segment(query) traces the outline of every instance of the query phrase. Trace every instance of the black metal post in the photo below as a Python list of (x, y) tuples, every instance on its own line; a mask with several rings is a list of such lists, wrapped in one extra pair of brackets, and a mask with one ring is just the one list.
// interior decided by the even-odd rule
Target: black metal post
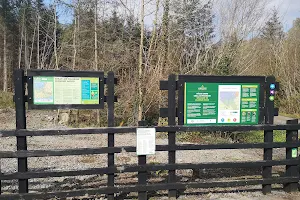
[[(271, 94), (271, 90), (270, 86), (271, 84), (275, 84), (275, 78), (272, 76), (266, 78), (266, 91), (265, 116), (265, 124), (273, 124), (274, 122), (274, 99), (270, 99)], [(262, 168), (262, 176), (264, 179), (267, 178), (271, 178), (272, 176), (272, 166), (267, 166)], [(273, 131), (264, 131), (264, 142), (273, 142)], [(264, 151), (264, 160), (272, 160), (272, 148), (265, 148)], [(263, 194), (266, 194), (271, 193), (271, 184), (263, 184), (262, 186), (262, 190)]]
[[(286, 131), (286, 143), (296, 143), (294, 147), (288, 148), (286, 148), (286, 159), (298, 159), (298, 149), (297, 145), (298, 141), (298, 130), (293, 130), (291, 131)], [(297, 177), (299, 176), (299, 172), (298, 170), (299, 165), (286, 165), (286, 176), (289, 177)], [(284, 185), (284, 190), (287, 192), (293, 192), (298, 190), (298, 182), (292, 182)], [(294, 119), (296, 120), (289, 120), (288, 119), (287, 124), (298, 124), (298, 119)]]
[[(107, 98), (108, 110), (108, 127), (114, 127), (114, 102), (115, 98), (114, 83), (114, 75), (113, 71), (108, 73), (107, 82), (108, 94)], [(114, 153), (108, 153), (108, 167), (113, 167), (115, 164), (114, 157)], [(108, 133), (108, 147), (114, 147), (114, 133)], [(110, 187), (114, 187), (114, 173), (110, 174), (108, 174), (108, 186)], [(114, 198), (114, 194), (108, 194), (108, 200), (113, 200)]]
[[(15, 97), (14, 95), (15, 102), (16, 116), (16, 128), (17, 130), (22, 129), (26, 129), (26, 118), (25, 97), (25, 86), (26, 80), (24, 74), (24, 70), (16, 70), (14, 73)], [(27, 145), (26, 136), (18, 136), (17, 139), (17, 149), (18, 151), (23, 150), (27, 150)], [(18, 158), (18, 172), (26, 172), (28, 171), (27, 158)], [(19, 179), (19, 193), (28, 193), (28, 179)]]
[[(176, 125), (176, 77), (174, 74), (170, 74), (168, 80), (168, 125)], [(176, 144), (176, 137), (175, 132), (168, 132), (168, 145), (173, 148)], [(168, 158), (169, 164), (175, 164), (176, 162), (176, 151), (174, 150), (170, 150), (172, 151), (168, 151)], [(168, 182), (171, 183), (175, 183), (176, 181), (176, 170), (169, 170), (168, 175)], [(169, 190), (168, 194), (169, 198), (176, 198), (177, 196), (177, 190)]]
[[(142, 172), (138, 172), (138, 184), (141, 185), (146, 185), (147, 183), (147, 171), (140, 171)], [(138, 165), (146, 165), (146, 155), (141, 155), (139, 156), (138, 157)], [(138, 192), (138, 199), (141, 200), (147, 200), (147, 192), (145, 191), (140, 191), (142, 192)], [(146, 122), (144, 121), (139, 121), (139, 126), (146, 126)]]

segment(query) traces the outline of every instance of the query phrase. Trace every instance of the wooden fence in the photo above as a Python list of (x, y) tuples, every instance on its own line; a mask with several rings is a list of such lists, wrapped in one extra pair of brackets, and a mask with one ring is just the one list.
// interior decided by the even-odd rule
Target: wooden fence
[[(181, 190), (193, 188), (235, 187), (253, 185), (262, 185), (262, 192), (266, 194), (271, 192), (272, 184), (282, 184), (284, 190), (289, 192), (298, 190), (299, 174), (299, 158), (297, 149), (300, 145), (298, 138), (298, 131), (300, 127), (297, 120), (289, 120), (286, 125), (273, 125), (273, 118), (276, 112), (274, 108), (274, 102), (267, 98), (271, 91), (265, 85), (275, 83), (274, 77), (255, 77), (256, 81), (261, 82), (261, 86), (265, 95), (261, 95), (260, 118), (260, 125), (203, 126), (184, 126), (182, 109), (183, 97), (181, 93), (176, 99), (176, 90), (182, 93), (182, 80), (195, 78), (191, 77), (185, 77), (177, 82), (175, 75), (169, 75), (169, 81), (161, 81), (161, 90), (168, 90), (168, 108), (161, 109), (161, 117), (168, 117), (168, 126), (150, 126), (158, 132), (168, 132), (168, 145), (156, 145), (156, 151), (168, 151), (168, 164), (147, 164), (147, 156), (138, 156), (138, 164), (132, 165), (116, 166), (115, 161), (115, 155), (122, 152), (136, 152), (136, 146), (115, 146), (115, 134), (136, 132), (137, 127), (114, 127), (114, 103), (116, 99), (114, 89), (116, 81), (112, 72), (108, 73), (108, 77), (104, 79), (104, 73), (100, 73), (99, 80), (103, 80), (103, 84), (107, 84), (107, 97), (103, 94), (101, 108), (106, 101), (108, 109), (108, 127), (102, 128), (83, 129), (31, 130), (26, 129), (26, 102), (32, 103), (32, 91), (28, 90), (28, 97), (25, 93), (27, 84), (32, 88), (32, 76), (24, 76), (24, 70), (16, 70), (15, 75), (15, 89), (16, 121), (16, 130), (0, 130), (0, 138), (11, 137), (17, 137), (17, 151), (0, 151), (0, 159), (13, 158), (18, 160), (18, 172), (7, 174), (0, 173), (0, 181), (7, 180), (18, 180), (18, 193), (10, 194), (1, 192), (2, 187), (0, 184), (0, 199), (42, 199), (71, 197), (106, 194), (109, 200), (115, 199), (116, 195), (122, 193), (138, 192), (138, 199), (145, 200), (149, 195), (148, 191), (167, 190), (169, 197), (176, 198)], [(33, 171), (28, 168), (27, 159), (33, 157), (69, 156), (84, 155), (94, 155), (97, 154), (108, 154), (107, 167), (69, 171)], [(192, 150), (197, 151), (212, 149), (264, 149), (263, 159), (257, 161), (237, 162), (189, 163), (176, 163), (176, 151)], [(37, 178), (60, 177), (92, 175), (102, 175), (107, 174), (107, 183), (106, 187), (81, 190), (61, 191), (42, 193), (34, 193), (28, 189), (29, 179)], [(55, 136), (88, 135), (90, 134), (107, 134), (107, 147), (97, 148), (39, 150), (27, 150), (27, 136)], [(183, 132), (200, 132), (225, 131), (236, 132), (259, 131), (264, 131), (264, 143), (250, 143), (244, 144), (240, 143), (228, 144), (176, 144), (176, 134)], [(247, 180), (242, 180), (203, 182), (177, 182), (176, 170), (194, 169), (239, 168), (257, 168), (261, 167), (262, 178)], [(118, 173), (126, 173), (128, 172), (138, 172), (138, 180), (135, 186), (116, 186), (114, 176)], [(151, 183), (146, 179), (149, 171), (168, 170), (168, 181), (164, 183)], [(273, 130), (286, 130), (286, 142), (273, 142)], [(286, 148), (286, 158), (282, 160), (273, 160), (273, 148)], [(272, 166), (286, 166), (286, 173), (279, 177), (272, 177)], [(237, 81), (252, 81), (254, 77), (229, 77), (225, 80), (214, 76), (215, 81), (225, 81), (230, 82), (233, 78)], [(52, 71), (52, 75), (65, 75), (64, 72)], [(69, 105), (62, 105), (63, 108), (80, 108), (81, 106), (70, 107)], [(37, 108), (46, 109), (50, 106), (39, 106)], [(179, 125), (176, 125), (176, 117), (178, 117)], [(141, 122), (140, 127), (146, 127)], [(36, 70), (35, 75), (41, 72)], [(81, 75), (90, 75), (86, 72)], [(74, 72), (66, 72), (67, 75)], [(76, 74), (80, 76), (82, 72)], [(98, 108), (95, 104), (93, 108)], [(58, 107), (54, 105), (53, 109)]]
[[(283, 184), (283, 188), (287, 191), (294, 191), (298, 190), (299, 173), (299, 159), (298, 155), (295, 157), (292, 152), (294, 148), (298, 148), (300, 145), (298, 138), (298, 131), (300, 127), (297, 120), (290, 120), (287, 125), (273, 125), (235, 126), (175, 126), (155, 127), (157, 132), (168, 132), (170, 137), (170, 135), (179, 132), (212, 131), (246, 131), (263, 130), (266, 134), (275, 130), (286, 130), (286, 142), (272, 142), (241, 144), (240, 143), (228, 144), (207, 144), (157, 145), (155, 151), (168, 151), (169, 157), (176, 151), (193, 150), (224, 149), (257, 149), (272, 150), (274, 148), (286, 148), (286, 159), (280, 160), (275, 160), (264, 157), (262, 160), (251, 162), (224, 162), (202, 163), (193, 164), (189, 163), (181, 164), (174, 163), (170, 164), (146, 164), (146, 156), (143, 158), (139, 158), (137, 165), (114, 166), (108, 165), (108, 167), (82, 170), (46, 172), (45, 171), (35, 172), (30, 171), (5, 174), (0, 174), (0, 180), (9, 180), (18, 179), (20, 183), (32, 178), (60, 177), (90, 175), (98, 175), (105, 174), (112, 175), (107, 183), (107, 187), (82, 190), (61, 191), (45, 193), (29, 193), (27, 184), (19, 184), (19, 194), (4, 194), (0, 195), (0, 199), (41, 199), (59, 197), (83, 196), (87, 194), (92, 195), (138, 192), (139, 199), (147, 199), (147, 191), (168, 190), (171, 198), (179, 190), (183, 190), (189, 188), (201, 188), (230, 187), (254, 185), (262, 185), (264, 194), (271, 192), (271, 184)], [(262, 179), (227, 181), (205, 182), (176, 182), (176, 173), (169, 173), (169, 178), (168, 183), (150, 184), (147, 183), (147, 172), (152, 171), (166, 170), (173, 172), (184, 169), (200, 169), (223, 168), (255, 168), (262, 167)], [(67, 156), (74, 155), (103, 154), (114, 155), (123, 152), (136, 152), (136, 146), (130, 146), (114, 147), (114, 141), (111, 141), (110, 146), (101, 148), (70, 149), (50, 150), (32, 150), (0, 151), (0, 158), (18, 158), (20, 163), (20, 159), (26, 159), (32, 157)], [(66, 136), (82, 134), (86, 135), (91, 134), (118, 134), (135, 132), (137, 127), (109, 127), (108, 128), (86, 129), (50, 130), (26, 130), (0, 131), (1, 138), (8, 137), (48, 136), (53, 136), (62, 135)], [(110, 183), (114, 181), (116, 173), (125, 173), (128, 172), (138, 172), (138, 183), (134, 186), (111, 186)], [(286, 173), (280, 177), (272, 177), (272, 166), (277, 166), (280, 165), (286, 165)]]

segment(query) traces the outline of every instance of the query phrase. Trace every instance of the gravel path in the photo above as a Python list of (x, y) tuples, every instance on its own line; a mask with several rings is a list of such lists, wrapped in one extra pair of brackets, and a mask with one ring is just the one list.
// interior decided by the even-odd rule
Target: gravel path
[[(84, 169), (106, 167), (107, 165), (107, 155), (84, 155), (82, 156), (70, 156), (39, 158), (28, 158), (28, 166), (30, 171), (47, 171)], [(191, 151), (178, 151), (176, 154), (176, 163), (182, 163), (220, 162), (239, 161), (249, 161), (262, 160), (263, 150), (247, 149), (243, 150), (213, 150)], [(28, 137), (28, 149), (32, 150), (88, 148), (106, 147), (107, 143), (107, 134), (102, 135), (74, 136), (36, 137)], [(78, 189), (96, 187), (105, 187), (107, 176), (99, 176), (64, 177), (58, 178), (30, 179), (30, 191), (50, 191)], [(275, 191), (273, 194), (265, 196), (255, 189), (260, 189), (259, 186), (245, 188), (255, 190), (251, 192), (243, 192), (241, 187), (238, 192), (224, 192), (224, 190), (219, 188), (212, 190), (188, 190), (184, 192), (192, 193), (199, 192), (202, 194), (192, 195), (182, 195), (179, 199), (246, 199), (300, 199), (299, 194), (287, 194), (281, 191)], [(239, 178), (260, 177), (260, 169), (255, 169), (251, 170), (243, 169), (230, 170), (226, 169), (212, 170), (208, 169), (199, 171), (199, 177), (193, 177), (195, 181), (208, 180), (226, 180), (234, 178)], [(30, 111), (26, 114), (28, 118), (27, 127), (31, 129), (47, 129), (66, 128), (66, 126), (55, 123), (56, 112), (50, 111)], [(0, 129), (15, 129), (14, 113), (13, 110), (0, 110)], [(116, 165), (121, 166), (125, 164), (136, 164), (138, 160), (135, 153), (123, 152), (115, 156)], [(136, 142), (134, 133), (115, 135), (115, 146), (135, 146)], [(1, 172), (5, 174), (17, 171), (17, 159), (1, 159)], [(131, 185), (137, 182), (136, 173), (127, 173), (116, 176), (116, 184), (121, 185), (127, 184)], [(1, 138), (0, 145), (0, 150), (11, 151), (16, 151), (16, 138)], [(167, 152), (156, 152), (156, 155), (146, 157), (148, 163), (167, 163), (168, 159)], [(9, 192), (17, 192), (17, 181), (2, 181), (2, 190), (4, 193)], [(188, 181), (192, 179), (192, 170), (178, 170), (177, 173), (181, 181)], [(167, 181), (166, 172), (151, 173), (150, 181)], [(285, 157), (285, 152), (281, 150), (274, 150), (274, 159), (281, 159)], [(274, 167), (273, 173), (281, 174), (285, 171), (284, 167)], [(167, 144), (167, 139), (161, 139), (157, 138), (156, 143), (160, 145)], [(152, 199), (164, 199), (164, 197), (155, 197)], [(228, 188), (229, 191), (234, 189)]]

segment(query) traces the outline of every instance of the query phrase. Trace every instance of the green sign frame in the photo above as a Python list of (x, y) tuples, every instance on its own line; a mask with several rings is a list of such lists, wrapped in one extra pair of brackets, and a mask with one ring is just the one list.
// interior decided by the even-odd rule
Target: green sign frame
[(178, 117), (178, 124), (181, 125), (251, 125), (262, 124), (264, 121), (264, 110), (265, 92), (266, 90), (265, 85), (266, 78), (258, 76), (198, 76), (180, 75), (178, 83), (179, 87), (178, 110), (179, 108)]
[(70, 71), (48, 70), (29, 70), (27, 78), (28, 86), (28, 97), (29, 109), (67, 109), (71, 108), (78, 109), (104, 109), (104, 72), (84, 71)]

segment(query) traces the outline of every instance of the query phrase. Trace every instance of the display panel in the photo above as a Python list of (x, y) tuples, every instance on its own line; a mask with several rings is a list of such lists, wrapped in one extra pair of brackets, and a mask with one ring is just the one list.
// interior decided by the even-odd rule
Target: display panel
[(48, 77), (38, 76), (33, 78), (33, 103), (36, 105), (48, 105), (75, 104), (99, 104), (99, 78), (95, 77)]
[(77, 109), (100, 109), (104, 108), (104, 72), (82, 71), (71, 71), (49, 70), (29, 70), (27, 78), (28, 80), (28, 97), (29, 109), (68, 109), (72, 108)]
[(184, 82), (184, 125), (210, 124), (225, 125), (227, 124), (250, 125), (259, 123), (259, 117), (260, 109), (259, 111), (260, 99), (260, 83), (224, 83), (202, 82)]

